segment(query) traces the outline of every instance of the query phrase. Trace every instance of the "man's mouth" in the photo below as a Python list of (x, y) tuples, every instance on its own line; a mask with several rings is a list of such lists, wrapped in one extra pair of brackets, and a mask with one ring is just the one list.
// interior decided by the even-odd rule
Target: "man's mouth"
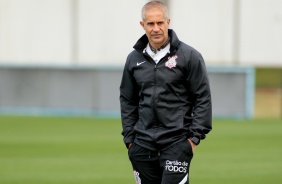
[(159, 34), (155, 34), (157, 35), (152, 35), (152, 37), (160, 37), (162, 35)]

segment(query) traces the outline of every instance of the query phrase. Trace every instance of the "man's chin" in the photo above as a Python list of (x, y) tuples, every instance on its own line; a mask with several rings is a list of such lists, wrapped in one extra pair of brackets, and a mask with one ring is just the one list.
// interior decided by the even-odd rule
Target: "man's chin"
[(164, 41), (161, 39), (154, 39), (150, 41), (152, 41), (152, 43), (155, 43), (153, 44), (158, 45), (162, 43)]

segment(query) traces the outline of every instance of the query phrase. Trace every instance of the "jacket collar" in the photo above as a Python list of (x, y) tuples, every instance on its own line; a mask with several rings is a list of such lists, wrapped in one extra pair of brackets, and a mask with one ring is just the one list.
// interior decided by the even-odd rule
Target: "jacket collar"
[[(168, 29), (168, 34), (170, 37), (170, 50), (171, 54), (175, 49), (177, 49), (178, 46), (180, 41), (177, 36), (175, 32), (171, 29)], [(145, 33), (136, 43), (133, 47), (133, 48), (139, 52), (143, 52), (143, 51), (146, 47), (148, 43), (148, 38)]]

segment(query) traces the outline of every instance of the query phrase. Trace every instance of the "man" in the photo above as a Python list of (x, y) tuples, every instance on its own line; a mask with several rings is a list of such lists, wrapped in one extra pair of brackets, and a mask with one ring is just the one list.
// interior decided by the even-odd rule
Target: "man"
[(166, 5), (158, 1), (153, 1), (144, 5), (142, 9), (142, 20), (140, 24), (144, 29), (146, 34), (141, 37), (134, 46), (135, 50), (130, 53), (126, 62), (120, 87), (120, 96), (121, 112), (124, 141), (128, 149), (129, 157), (133, 167), (136, 184), (189, 184), (189, 169), (195, 146), (199, 144), (201, 139), (205, 138), (207, 133), (212, 129), (211, 124), (211, 99), (209, 83), (204, 61), (200, 53), (193, 48), (180, 41), (173, 30), (168, 29), (170, 22)]

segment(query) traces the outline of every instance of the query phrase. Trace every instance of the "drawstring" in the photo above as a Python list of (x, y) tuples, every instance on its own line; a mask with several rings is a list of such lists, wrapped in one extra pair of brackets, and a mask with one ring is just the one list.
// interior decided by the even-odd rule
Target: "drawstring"
[(151, 151), (149, 151), (149, 159), (151, 156)]

